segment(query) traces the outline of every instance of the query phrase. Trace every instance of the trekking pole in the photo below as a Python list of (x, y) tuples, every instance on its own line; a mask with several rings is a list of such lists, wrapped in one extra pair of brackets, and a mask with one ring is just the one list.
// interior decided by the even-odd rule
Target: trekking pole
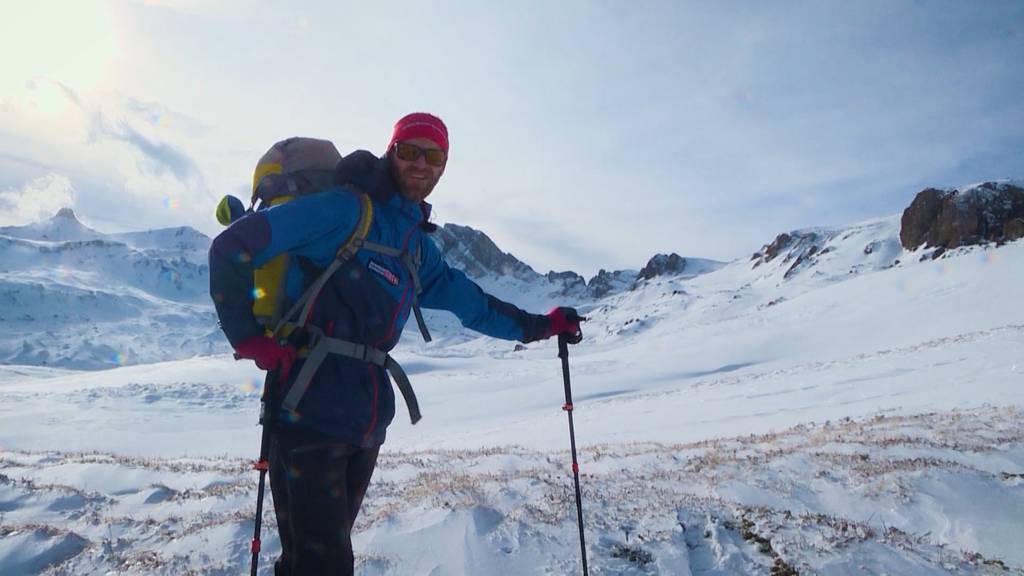
[(558, 337), (559, 355), (562, 365), (565, 395), (565, 404), (562, 409), (566, 411), (568, 418), (572, 459), (572, 467), (574, 478), (576, 503), (580, 538), (583, 572), (584, 576), (588, 576), (588, 570), (584, 531), (583, 515), (579, 477), (579, 470), (576, 447), (573, 417), (573, 406), (571, 394), (570, 376), (568, 358), (568, 345), (570, 336), (561, 333)]
[(254, 530), (254, 534), (251, 544), (251, 551), (252, 555), (250, 576), (256, 576), (257, 572), (261, 545), (261, 535), (262, 517), (266, 478), (269, 467), (270, 436), (272, 427), (272, 413), (278, 370), (268, 371), (265, 380), (261, 403), (259, 423), (262, 427), (262, 433), (259, 459), (253, 466), (259, 473), (258, 491)]

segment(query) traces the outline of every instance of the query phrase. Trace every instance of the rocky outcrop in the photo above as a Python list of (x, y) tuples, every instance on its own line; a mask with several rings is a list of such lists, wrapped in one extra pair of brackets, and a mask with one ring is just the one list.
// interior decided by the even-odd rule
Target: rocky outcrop
[(638, 272), (634, 270), (623, 270), (607, 271), (603, 269), (587, 283), (587, 294), (594, 298), (600, 298), (612, 293), (635, 290), (639, 288), (652, 279), (660, 277), (680, 277), (687, 279), (716, 270), (722, 267), (724, 263), (706, 259), (694, 258), (689, 259), (673, 254), (658, 254), (651, 258), (643, 268)]
[(779, 254), (793, 243), (793, 236), (786, 233), (782, 233), (777, 236), (774, 241), (762, 247), (762, 249), (752, 255), (751, 260), (755, 262), (754, 268), (761, 264), (769, 262), (776, 258)]
[(467, 226), (448, 223), (431, 235), (449, 264), (465, 273), (474, 280), (483, 281), (487, 278), (513, 278), (519, 281), (539, 286), (547, 284), (545, 290), (553, 294), (569, 297), (577, 297), (587, 293), (587, 283), (583, 277), (573, 271), (557, 272), (551, 271), (543, 276), (508, 252), (504, 252), (484, 233)]
[(550, 271), (545, 276), (548, 281), (553, 284), (563, 286), (561, 293), (566, 295), (584, 293), (586, 290), (586, 281), (583, 276), (571, 271), (558, 272)]
[(784, 274), (784, 278), (788, 279), (798, 272), (801, 268), (813, 265), (817, 257), (829, 252), (829, 248), (823, 248), (825, 243), (830, 239), (827, 233), (807, 230), (809, 231), (795, 231), (778, 235), (774, 241), (762, 247), (762, 249), (752, 255), (751, 260), (753, 264), (752, 268), (756, 268), (770, 262), (781, 256), (781, 264), (789, 264)]
[(1024, 188), (1008, 183), (987, 182), (970, 188), (944, 190), (929, 188), (919, 193), (902, 215), (900, 237), (901, 245), (908, 250), (915, 250), (922, 246), (948, 249), (960, 246), (992, 242), (998, 243), (1011, 241), (1024, 237)]
[(509, 253), (502, 252), (494, 242), (484, 233), (470, 227), (447, 223), (432, 235), (447, 261), (473, 278), (480, 278), (488, 275), (509, 276), (525, 281), (536, 281), (542, 276)]
[(639, 272), (639, 279), (649, 280), (658, 276), (666, 276), (677, 275), (683, 273), (687, 266), (687, 260), (675, 253), (667, 255), (663, 254), (658, 254), (651, 258), (645, 266)]
[(619, 292), (632, 289), (637, 278), (637, 271), (625, 270), (608, 271), (601, 269), (587, 284), (587, 294), (594, 298), (599, 298), (604, 296), (613, 292)]

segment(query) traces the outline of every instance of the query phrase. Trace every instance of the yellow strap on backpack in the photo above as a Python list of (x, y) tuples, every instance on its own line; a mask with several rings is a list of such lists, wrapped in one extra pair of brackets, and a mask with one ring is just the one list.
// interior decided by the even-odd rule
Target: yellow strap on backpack
[(373, 205), (369, 196), (365, 193), (360, 192), (361, 208), (361, 216), (352, 234), (349, 238), (339, 249), (336, 254), (337, 258), (342, 259), (346, 259), (350, 258), (359, 250), (368, 234), (373, 218)]
[[(285, 292), (285, 278), (289, 260), (289, 255), (285, 253), (277, 256), (253, 272), (254, 287), (253, 296), (253, 315), (265, 326), (273, 326), (277, 321), (280, 314)], [(292, 200), (293, 196), (280, 196), (269, 202), (272, 207)]]

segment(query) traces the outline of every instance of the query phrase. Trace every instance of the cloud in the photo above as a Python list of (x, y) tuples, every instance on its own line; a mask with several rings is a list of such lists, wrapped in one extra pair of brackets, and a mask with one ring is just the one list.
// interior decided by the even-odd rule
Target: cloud
[(105, 138), (122, 142), (129, 145), (147, 161), (139, 166), (150, 175), (161, 176), (169, 173), (182, 184), (189, 185), (198, 183), (202, 180), (200, 171), (195, 161), (187, 154), (170, 143), (149, 138), (140, 131), (131, 126), (127, 120), (120, 120), (116, 126), (108, 126), (102, 114), (97, 114), (94, 121), (93, 139), (100, 140)]
[(62, 208), (74, 206), (75, 192), (70, 180), (66, 176), (51, 173), (32, 181), (22, 188), (0, 191), (0, 225), (17, 225), (31, 223), (50, 217)]
[[(7, 190), (8, 197), (18, 190), (39, 189), (49, 174), (60, 174), (74, 183), (74, 196), (80, 217), (114, 231), (191, 224), (201, 228), (208, 220), (215, 226), (207, 169), (212, 166), (217, 190), (227, 189), (233, 182), (218, 176), (223, 165), (234, 166), (217, 144), (210, 144), (211, 127), (165, 104), (114, 90), (80, 90), (53, 78), (38, 75), (10, 97), (0, 97), (0, 190)], [(34, 220), (37, 213), (18, 209), (23, 200), (8, 198), (1, 207), (7, 219)], [(217, 160), (211, 160), (211, 149), (218, 153)], [(52, 199), (67, 198), (54, 192)]]
[(119, 96), (118, 100), (123, 111), (141, 120), (150, 127), (166, 129), (174, 127), (174, 131), (190, 138), (198, 138), (208, 135), (211, 130), (209, 126), (194, 118), (173, 110), (159, 103), (146, 101), (126, 96)]
[(44, 91), (48, 88), (55, 88), (60, 96), (78, 107), (82, 107), (82, 100), (76, 91), (66, 84), (54, 79), (42, 76), (38, 76), (31, 79), (27, 84), (28, 89), (35, 92)]

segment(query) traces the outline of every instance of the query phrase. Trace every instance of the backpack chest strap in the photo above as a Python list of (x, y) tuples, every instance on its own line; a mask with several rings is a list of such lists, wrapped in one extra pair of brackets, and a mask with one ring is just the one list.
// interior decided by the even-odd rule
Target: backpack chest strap
[(371, 363), (386, 369), (400, 390), (408, 408), (412, 424), (416, 424), (422, 417), (415, 394), (407, 375), (400, 365), (388, 353), (370, 346), (328, 337), (320, 337), (311, 350), (303, 366), (282, 403), (283, 408), (294, 414), (305, 393), (308, 389), (317, 370), (329, 354), (335, 354)]

